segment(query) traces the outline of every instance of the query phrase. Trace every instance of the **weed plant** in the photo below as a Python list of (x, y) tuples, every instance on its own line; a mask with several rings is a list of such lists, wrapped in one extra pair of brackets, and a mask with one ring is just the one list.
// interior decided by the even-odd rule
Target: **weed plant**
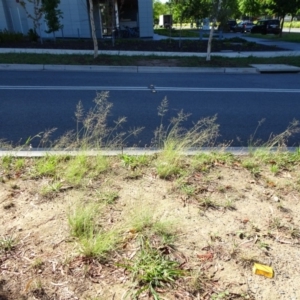
[(141, 238), (140, 241), (140, 252), (131, 260), (126, 261), (122, 266), (132, 274), (132, 280), (134, 284), (133, 288), (130, 292), (134, 298), (137, 298), (145, 292), (151, 297), (156, 300), (160, 299), (157, 289), (161, 288), (174, 286), (177, 279), (184, 276), (185, 272), (180, 268), (180, 264), (176, 261), (170, 259), (158, 250), (152, 247), (150, 243), (147, 239)]
[(40, 194), (44, 197), (50, 198), (54, 196), (59, 193), (62, 187), (62, 182), (58, 181), (52, 181), (54, 182), (49, 182), (49, 183), (41, 187)]
[(120, 157), (120, 158), (125, 166), (134, 169), (138, 167), (148, 166), (152, 159), (153, 158), (148, 155), (132, 156), (133, 155), (122, 154)]
[(62, 159), (60, 156), (55, 155), (51, 155), (47, 154), (47, 155), (41, 158), (36, 160), (35, 167), (35, 173), (37, 177), (44, 176), (57, 177), (58, 169), (59, 164)]
[(84, 154), (79, 154), (70, 160), (67, 165), (64, 171), (64, 176), (69, 183), (73, 184), (78, 185), (88, 173), (89, 171), (88, 157)]
[(105, 260), (109, 252), (116, 249), (117, 245), (120, 241), (120, 233), (117, 229), (112, 229), (107, 231), (101, 230), (95, 232), (91, 231), (79, 240), (79, 250), (85, 257), (96, 258), (101, 260)]
[(97, 221), (101, 215), (102, 209), (98, 204), (92, 203), (87, 204), (81, 204), (76, 206), (73, 212), (68, 215), (68, 219), (70, 230), (71, 236), (76, 237), (79, 245), (79, 251), (86, 257), (93, 257), (99, 259), (105, 259), (106, 255), (112, 250), (116, 247), (120, 240), (120, 231), (116, 229), (113, 229), (105, 231), (100, 225)]
[(131, 211), (126, 217), (126, 228), (128, 228), (130, 232), (135, 233), (139, 236), (146, 238), (150, 240), (155, 237), (162, 245), (168, 246), (173, 244), (176, 239), (177, 230), (175, 224), (172, 220), (166, 219), (162, 219), (153, 215), (153, 209), (145, 205)]
[(78, 204), (68, 216), (68, 220), (70, 228), (71, 235), (77, 238), (82, 238), (89, 235), (92, 231), (92, 233), (96, 231), (96, 225), (95, 221), (96, 217), (100, 214), (101, 210), (99, 205), (92, 203), (88, 204)]
[(85, 150), (107, 148), (119, 148), (126, 145), (126, 140), (133, 136), (137, 136), (142, 130), (142, 128), (135, 128), (127, 132), (122, 131), (120, 130), (122, 126), (126, 121), (126, 117), (121, 117), (115, 121), (113, 127), (108, 127), (108, 120), (113, 104), (108, 101), (109, 93), (107, 92), (101, 92), (96, 94), (94, 101), (95, 105), (87, 112), (85, 112), (81, 100), (77, 105), (75, 114), (76, 122), (76, 131), (70, 131), (59, 139), (56, 143), (56, 148), (78, 149)]
[(250, 137), (249, 142), (248, 141), (250, 150), (259, 147), (259, 151), (275, 151), (275, 150), (279, 152), (283, 150), (286, 150), (288, 139), (295, 134), (299, 133), (300, 132), (299, 121), (297, 120), (293, 120), (284, 131), (278, 134), (271, 134), (266, 142), (261, 140), (262, 139), (256, 139), (256, 135), (259, 129), (262, 125), (265, 120), (266, 119), (261, 119), (263, 120), (259, 121), (257, 126), (254, 132)]
[(1, 238), (0, 239), (0, 253), (3, 252), (8, 252), (14, 249), (17, 243), (15, 239), (11, 236), (6, 236)]
[(168, 109), (168, 103), (167, 98), (164, 98), (158, 108), (158, 115), (161, 119), (160, 126), (156, 129), (154, 139), (154, 145), (163, 151), (158, 156), (156, 167), (158, 175), (162, 178), (169, 178), (172, 176), (180, 174), (181, 170), (183, 169), (182, 154), (186, 151), (195, 147), (199, 149), (204, 146), (209, 146), (213, 145), (218, 135), (218, 130), (219, 126), (215, 123), (216, 119), (216, 116), (202, 119), (193, 124), (192, 128), (188, 129), (184, 129), (183, 125), (188, 119), (189, 115), (181, 111), (174, 117), (170, 120), (170, 124), (166, 127), (163, 123), (163, 119)]
[(96, 191), (97, 195), (97, 199), (98, 198), (100, 202), (108, 204), (114, 204), (119, 197), (118, 192), (113, 190), (111, 191), (102, 192)]

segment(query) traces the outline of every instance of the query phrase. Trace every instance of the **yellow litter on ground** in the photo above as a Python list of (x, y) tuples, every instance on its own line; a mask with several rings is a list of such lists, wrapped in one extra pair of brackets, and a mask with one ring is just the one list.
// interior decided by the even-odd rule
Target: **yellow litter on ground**
[(256, 263), (255, 263), (253, 267), (253, 273), (257, 275), (261, 275), (269, 278), (273, 278), (274, 274), (273, 268), (265, 265), (263, 265)]

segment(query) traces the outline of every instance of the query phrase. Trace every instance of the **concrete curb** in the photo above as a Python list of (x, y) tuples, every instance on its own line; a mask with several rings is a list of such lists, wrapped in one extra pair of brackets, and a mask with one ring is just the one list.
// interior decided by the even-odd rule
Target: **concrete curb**
[(36, 71), (43, 71), (44, 69), (44, 65), (35, 64), (37, 65), (31, 64), (0, 64), (0, 70), (16, 70), (21, 71), (19, 70)]
[(253, 74), (257, 73), (256, 68), (210, 68), (177, 67), (158, 67), (136, 66), (108, 66), (86, 65), (46, 65), (14, 64), (0, 64), (0, 70), (15, 71), (69, 71), (94, 72), (98, 72), (139, 73), (230, 73)]
[(47, 71), (73, 71), (94, 72), (125, 72), (136, 73), (138, 72), (137, 67), (133, 66), (107, 66), (87, 65), (44, 65), (44, 70)]
[[(19, 157), (42, 157), (48, 155), (66, 155), (75, 156), (79, 154), (84, 154), (88, 156), (95, 156), (99, 155), (110, 156), (115, 156), (124, 154), (129, 155), (151, 155), (162, 152), (158, 149), (144, 148), (124, 148), (120, 149), (111, 150), (107, 149), (99, 150), (86, 150), (88, 151), (80, 150), (60, 150), (42, 149), (20, 150), (0, 150), (0, 157), (6, 156)], [(218, 147), (205, 147), (198, 149), (193, 149), (182, 152), (182, 155), (196, 155), (200, 153), (210, 153), (214, 152), (225, 153), (230, 153), (234, 155), (239, 155), (241, 156), (248, 155), (258, 150), (264, 150), (264, 148), (230, 147), (226, 148)], [(280, 153), (295, 152), (300, 149), (296, 147), (288, 147), (283, 150), (276, 148), (265, 149), (266, 151), (275, 153), (280, 152)]]

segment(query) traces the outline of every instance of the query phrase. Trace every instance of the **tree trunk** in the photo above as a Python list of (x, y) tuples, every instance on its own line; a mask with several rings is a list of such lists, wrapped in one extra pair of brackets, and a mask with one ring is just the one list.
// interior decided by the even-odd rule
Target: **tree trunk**
[(93, 1), (91, 0), (89, 0), (89, 4), (90, 8), (89, 10), (90, 18), (91, 30), (92, 36), (94, 47), (94, 57), (95, 59), (98, 55), (98, 41), (97, 41), (95, 25), (93, 11)]
[(280, 31), (279, 36), (282, 37), (282, 33), (284, 24), (284, 18), (283, 16), (280, 26)]
[(211, 59), (211, 47), (213, 36), (214, 30), (215, 20), (213, 20), (213, 24), (212, 24), (209, 36), (207, 48), (207, 52), (206, 61), (210, 61)]

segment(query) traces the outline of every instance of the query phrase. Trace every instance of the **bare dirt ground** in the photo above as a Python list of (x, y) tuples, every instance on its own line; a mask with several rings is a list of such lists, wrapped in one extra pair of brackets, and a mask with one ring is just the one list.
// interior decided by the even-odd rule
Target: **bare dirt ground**
[[(174, 232), (175, 239), (170, 243), (162, 243), (156, 235), (151, 236), (152, 246), (177, 262), (184, 275), (176, 279), (172, 285), (167, 283), (156, 290), (161, 299), (300, 299), (300, 264), (300, 210), (299, 161), (286, 159), (282, 165), (270, 155), (264, 160), (253, 157), (212, 156), (207, 160), (186, 158), (184, 164), (187, 174), (163, 179), (158, 176), (156, 169), (156, 157), (150, 159), (146, 165), (127, 165), (122, 158), (110, 158), (107, 171), (90, 176), (86, 174), (79, 184), (70, 184), (67, 179), (60, 179), (60, 187), (52, 190), (54, 176), (36, 176), (36, 159), (21, 159), (1, 160), (0, 168), (0, 299), (134, 299), (131, 293), (140, 286), (131, 287), (135, 280), (130, 271), (122, 266), (123, 261), (133, 261), (139, 254), (138, 237), (141, 233), (131, 223), (133, 215), (145, 219), (150, 217), (150, 222), (168, 221)], [(119, 244), (102, 258), (84, 256), (78, 239), (71, 235), (68, 218), (78, 203), (101, 203), (102, 209), (97, 220), (104, 229), (121, 228)], [(255, 262), (271, 266), (274, 270), (274, 278), (269, 278), (253, 274), (252, 267)], [(114, 193), (113, 201), (103, 201), (102, 193)], [(153, 299), (146, 291), (140, 294), (139, 299)]]

